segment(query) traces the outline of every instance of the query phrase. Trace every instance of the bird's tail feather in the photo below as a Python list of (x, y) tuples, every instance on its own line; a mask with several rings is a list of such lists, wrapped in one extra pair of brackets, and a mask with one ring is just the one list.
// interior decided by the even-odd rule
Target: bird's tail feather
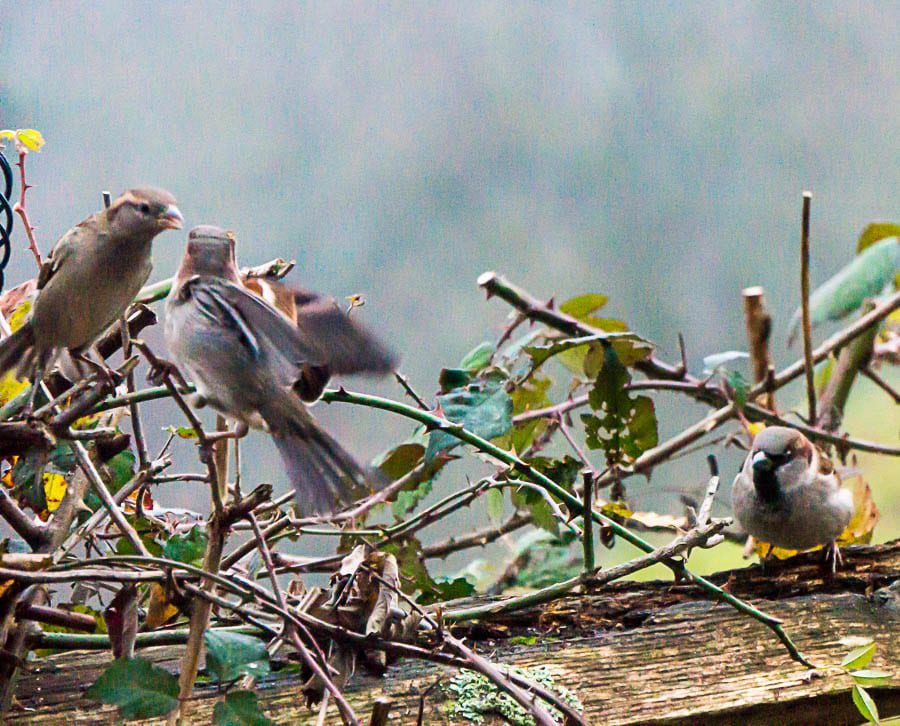
[(292, 416), (285, 426), (272, 427), (272, 435), (296, 492), (298, 503), (305, 514), (329, 514), (349, 504), (369, 486), (369, 477), (350, 455), (304, 411), (298, 415)]
[(0, 343), (0, 376), (15, 368), (18, 368), (17, 374), (19, 377), (30, 376), (35, 362), (33, 346), (34, 346), (34, 331), (29, 321), (28, 321)]

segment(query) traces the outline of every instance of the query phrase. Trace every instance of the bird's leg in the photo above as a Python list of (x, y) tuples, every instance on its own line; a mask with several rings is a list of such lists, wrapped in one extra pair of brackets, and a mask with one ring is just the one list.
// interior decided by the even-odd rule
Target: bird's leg
[(761, 568), (763, 573), (766, 573), (768, 567), (770, 567), (773, 558), (772, 554), (774, 547), (770, 542), (768, 548), (766, 552), (760, 559)]
[(72, 351), (73, 360), (84, 364), (95, 372), (100, 380), (101, 379), (112, 388), (119, 384), (122, 380), (122, 376), (116, 371), (105, 365), (102, 357), (96, 347), (92, 346), (89, 351), (101, 362), (94, 361), (86, 351)]
[(838, 567), (843, 565), (842, 555), (836, 541), (834, 541), (824, 547), (823, 548), (823, 563), (827, 569), (830, 565), (830, 570), (832, 574), (836, 573)]
[[(178, 368), (171, 360), (155, 357), (148, 361), (150, 365), (150, 369), (147, 375), (147, 380), (157, 385), (162, 385), (166, 377), (171, 377), (180, 393), (186, 393), (190, 390), (190, 386)], [(205, 401), (198, 406), (195, 402), (195, 407), (201, 407)]]
[(38, 362), (35, 366), (33, 379), (27, 402), (20, 412), (21, 418), (31, 418), (33, 413), (37, 394), (43, 379), (44, 370), (43, 366)]
[(245, 437), (249, 431), (249, 427), (247, 423), (243, 421), (237, 421), (233, 430), (210, 433), (206, 433), (206, 440), (210, 443), (225, 439), (239, 439)]

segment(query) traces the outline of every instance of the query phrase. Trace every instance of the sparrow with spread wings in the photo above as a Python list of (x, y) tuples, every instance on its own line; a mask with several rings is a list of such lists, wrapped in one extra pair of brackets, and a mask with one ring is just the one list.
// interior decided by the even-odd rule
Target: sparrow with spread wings
[[(235, 259), (233, 234), (218, 227), (202, 226), (191, 230), (186, 252), (166, 304), (165, 337), (174, 361), (196, 386), (198, 404), (206, 403), (237, 422), (240, 436), (250, 427), (268, 430), (276, 444), (302, 509), (309, 513), (329, 513), (352, 500), (354, 490), (367, 483), (367, 475), (346, 451), (314, 421), (303, 402), (319, 398), (330, 374), (387, 373), (394, 369), (394, 358), (389, 351), (339, 309), (334, 302), (305, 291), (291, 291), (284, 286), (267, 287), (262, 297), (250, 291), (240, 279)], [(266, 292), (290, 303), (277, 309), (264, 299)]]

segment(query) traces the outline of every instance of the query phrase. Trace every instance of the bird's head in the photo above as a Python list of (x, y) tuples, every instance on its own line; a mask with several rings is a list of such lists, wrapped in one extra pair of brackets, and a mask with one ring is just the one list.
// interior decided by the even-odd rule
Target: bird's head
[(180, 229), (184, 223), (184, 219), (171, 194), (165, 190), (153, 188), (140, 188), (127, 191), (115, 199), (105, 213), (111, 235), (129, 239), (149, 240), (166, 229)]
[(757, 493), (765, 501), (774, 501), (785, 490), (799, 483), (812, 465), (815, 451), (809, 440), (801, 432), (785, 427), (773, 426), (762, 430), (755, 438), (747, 461)]
[(239, 280), (235, 254), (235, 234), (231, 231), (210, 225), (202, 225), (192, 229), (189, 234), (187, 249), (182, 265), (182, 275), (186, 277), (197, 275), (224, 278), (235, 283)]

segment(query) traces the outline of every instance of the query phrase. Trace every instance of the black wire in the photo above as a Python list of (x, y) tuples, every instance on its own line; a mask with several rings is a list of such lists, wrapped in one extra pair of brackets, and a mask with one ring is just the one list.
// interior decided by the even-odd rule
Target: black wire
[(0, 291), (2, 291), (5, 284), (5, 269), (9, 261), (11, 253), (11, 235), (14, 217), (10, 202), (13, 182), (13, 170), (5, 157), (0, 151), (0, 173), (2, 173), (2, 188), (0, 188)]

